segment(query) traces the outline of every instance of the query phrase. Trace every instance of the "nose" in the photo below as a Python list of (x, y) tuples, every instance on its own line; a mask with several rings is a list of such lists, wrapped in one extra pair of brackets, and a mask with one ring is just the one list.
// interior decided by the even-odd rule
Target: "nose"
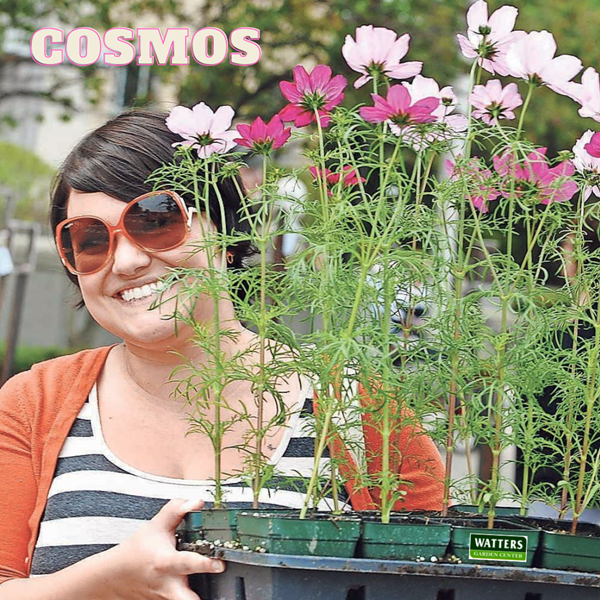
[(113, 273), (126, 276), (133, 275), (137, 273), (150, 265), (152, 258), (148, 253), (129, 240), (126, 236), (121, 233), (117, 233), (115, 237), (115, 245), (113, 255), (113, 262), (112, 269)]

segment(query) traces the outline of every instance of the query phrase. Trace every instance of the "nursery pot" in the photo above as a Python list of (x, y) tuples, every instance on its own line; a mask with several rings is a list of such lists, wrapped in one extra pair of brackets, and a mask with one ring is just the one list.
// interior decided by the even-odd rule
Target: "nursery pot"
[(239, 512), (237, 521), (240, 544), (254, 550), (261, 548), (270, 553), (298, 555), (353, 557), (360, 534), (360, 522), (359, 518), (323, 513), (312, 515), (304, 519), (298, 519), (298, 513), (289, 513), (285, 514), (269, 512)]
[[(495, 516), (500, 518), (505, 517), (515, 517), (520, 515), (520, 507), (495, 506)], [(480, 515), (485, 514), (485, 510), (481, 512), (477, 505), (463, 504), (459, 504), (451, 506), (450, 512), (468, 513)]]
[(236, 523), (236, 516), (240, 509), (205, 509), (188, 513), (185, 517), (183, 530), (185, 542), (193, 542), (200, 539), (205, 539), (212, 542), (216, 540), (227, 541), (232, 541), (237, 538)]
[(487, 528), (487, 519), (479, 518), (467, 519), (455, 518), (450, 520), (452, 524), (450, 551), (464, 563), (510, 566), (531, 566), (539, 544), (540, 530), (506, 520), (496, 519), (492, 530)]
[(364, 517), (362, 532), (357, 551), (359, 557), (374, 559), (416, 560), (424, 559), (429, 560), (434, 557), (439, 559), (445, 555), (450, 541), (451, 531), (450, 524), (429, 521), (421, 517), (393, 515), (388, 523), (383, 523), (374, 516)]
[(186, 514), (182, 522), (178, 528), (182, 541), (191, 543), (205, 538), (202, 526), (203, 522), (203, 515), (204, 511), (194, 511)]
[(537, 565), (544, 568), (573, 570), (591, 572), (600, 572), (600, 526), (588, 523), (578, 523), (576, 535), (570, 535), (572, 521), (538, 518), (521, 520), (525, 524), (541, 528), (540, 550)]

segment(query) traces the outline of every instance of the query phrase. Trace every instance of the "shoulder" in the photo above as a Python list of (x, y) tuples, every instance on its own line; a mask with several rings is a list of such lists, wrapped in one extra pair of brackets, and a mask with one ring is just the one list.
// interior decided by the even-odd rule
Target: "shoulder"
[(79, 393), (88, 393), (102, 366), (111, 347), (102, 347), (56, 358), (36, 364), (30, 370), (17, 374), (6, 382), (0, 389), (0, 413), (11, 408), (17, 408), (24, 410), (43, 399), (45, 408), (55, 413), (54, 402)]
[(85, 374), (87, 370), (92, 368), (99, 363), (103, 363), (108, 353), (112, 347), (103, 347), (99, 348), (83, 350), (76, 353), (53, 358), (36, 364), (29, 370), (18, 374), (9, 379), (3, 387), (2, 391), (7, 387), (11, 388), (39, 384), (53, 383), (58, 386), (69, 386), (74, 378)]

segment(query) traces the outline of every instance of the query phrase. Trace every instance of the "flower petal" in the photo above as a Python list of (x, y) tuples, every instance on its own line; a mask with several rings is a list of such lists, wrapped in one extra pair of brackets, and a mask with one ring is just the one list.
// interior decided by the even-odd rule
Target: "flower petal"
[(285, 99), (291, 102), (296, 103), (302, 101), (302, 95), (295, 84), (287, 81), (281, 81), (279, 84), (280, 90)]
[(301, 65), (297, 65), (293, 70), (293, 74), (294, 82), (301, 96), (305, 91), (313, 91), (310, 85), (310, 79), (308, 74), (305, 68)]
[(193, 120), (193, 114), (190, 108), (182, 106), (175, 106), (166, 119), (166, 124), (169, 130), (178, 135), (188, 135), (194, 133)]
[(492, 31), (489, 38), (496, 40), (510, 33), (514, 27), (518, 13), (518, 8), (508, 5), (498, 8), (490, 17), (488, 23)]
[[(323, 91), (329, 87), (328, 84), (333, 83), (332, 78), (332, 69), (327, 65), (320, 65), (315, 66), (310, 75), (310, 91)], [(344, 85), (345, 87), (346, 80), (340, 74), (335, 78), (341, 77), (344, 81)], [(338, 79), (338, 83), (336, 86), (340, 83)]]
[(215, 134), (226, 131), (230, 127), (236, 111), (230, 106), (226, 105), (220, 107), (216, 110), (212, 119), (212, 123), (210, 128), (210, 132)]

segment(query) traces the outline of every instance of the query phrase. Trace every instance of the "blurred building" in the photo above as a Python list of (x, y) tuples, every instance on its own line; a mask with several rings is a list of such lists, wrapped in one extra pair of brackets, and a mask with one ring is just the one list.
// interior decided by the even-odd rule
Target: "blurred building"
[[(12, 143), (32, 152), (54, 168), (58, 167), (79, 140), (110, 118), (138, 102), (146, 100), (165, 108), (172, 106), (176, 99), (174, 86), (162, 83), (149, 66), (138, 66), (135, 62), (123, 67), (105, 66), (100, 58), (97, 74), (102, 85), (99, 93), (87, 87), (83, 69), (65, 61), (59, 66), (41, 66), (31, 59), (29, 41), (20, 37), (17, 30), (7, 30), (0, 65), (0, 140)], [(115, 342), (113, 337), (91, 322), (85, 308), (75, 312), (78, 294), (63, 272), (46, 221), (37, 244), (36, 271), (29, 276), (23, 303), (19, 345), (66, 346), (72, 344), (92, 346)], [(7, 276), (0, 305), (0, 344), (6, 339), (9, 321), (14, 315), (15, 274)], [(0, 180), (0, 246), (6, 244), (7, 233), (2, 231), (7, 221), (7, 198), (12, 195), (17, 204), (22, 191), (8, 189)], [(24, 259), (25, 240), (15, 235), (11, 244), (15, 266)], [(43, 97), (51, 89), (56, 97), (67, 98), (72, 108)], [(45, 22), (45, 26), (57, 26), (67, 33), (69, 28)], [(48, 205), (48, 198), (40, 198), (39, 202)]]

